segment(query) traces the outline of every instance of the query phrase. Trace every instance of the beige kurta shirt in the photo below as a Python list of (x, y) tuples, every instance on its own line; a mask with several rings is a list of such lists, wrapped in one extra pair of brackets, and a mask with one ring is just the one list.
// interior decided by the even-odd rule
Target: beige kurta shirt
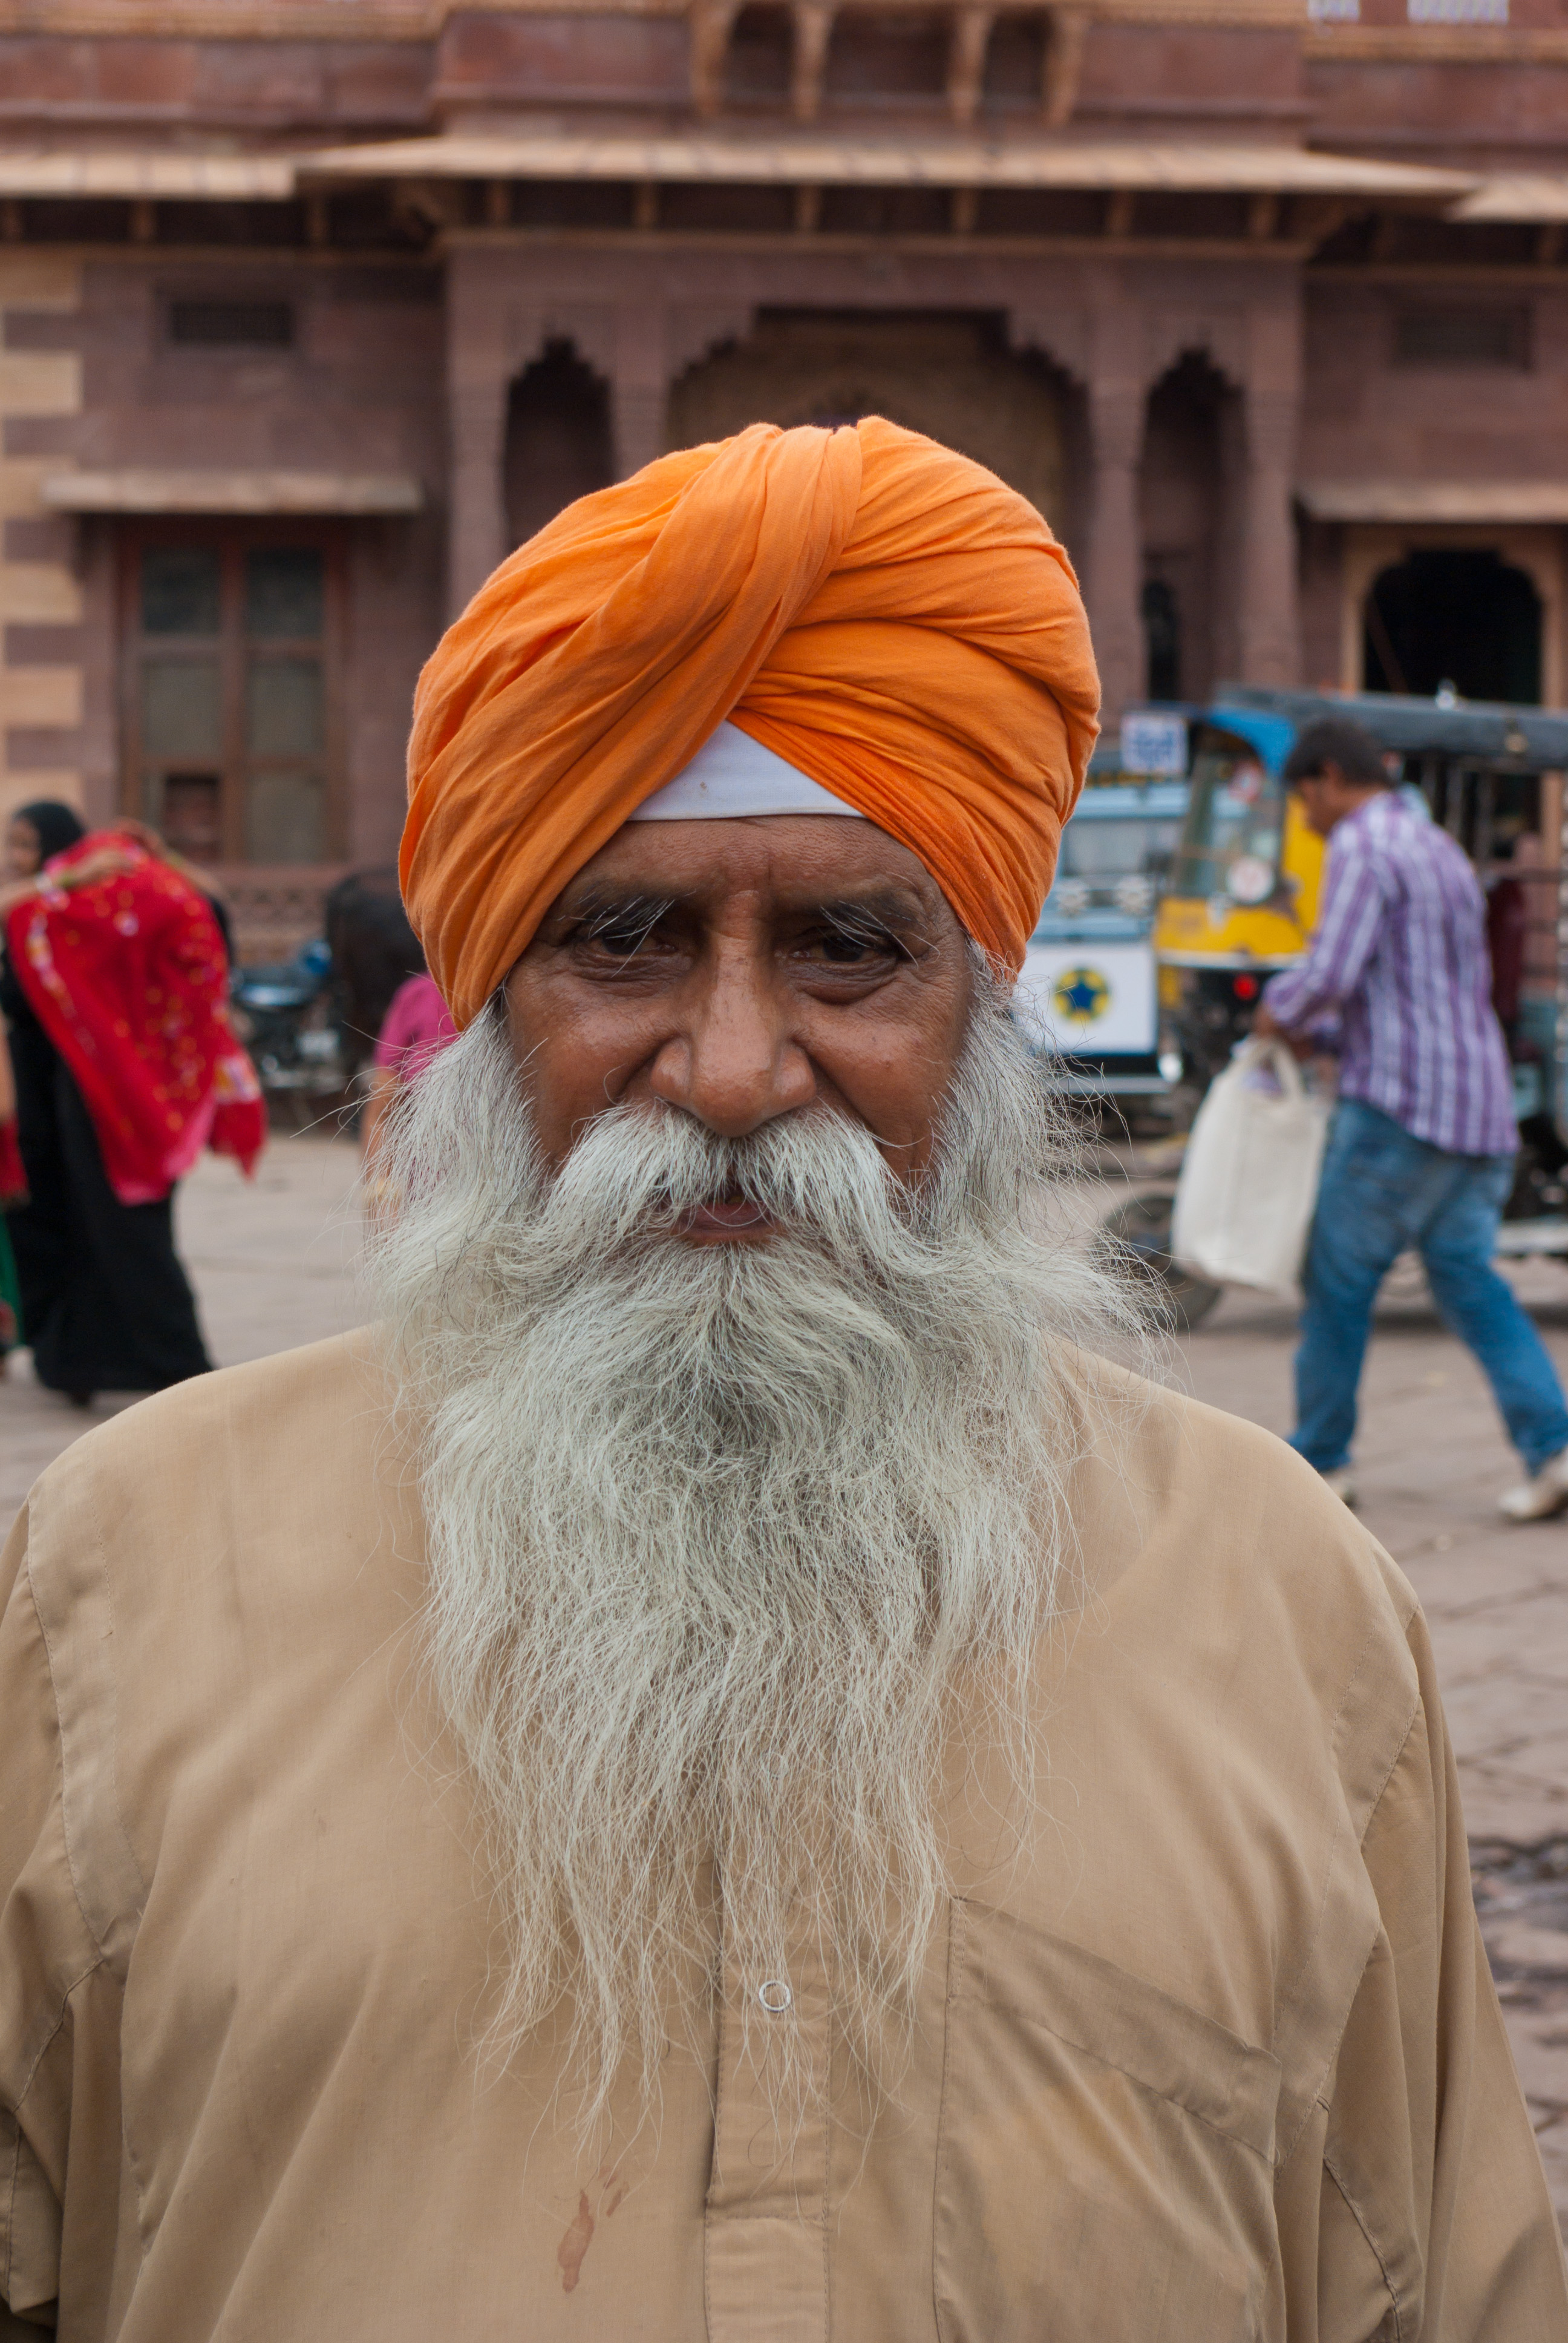
[[(1568, 2343), (1558, 2236), (1475, 1929), (1453, 1775), (1422, 1621), (1406, 1582), (1312, 1473), (1268, 1434), (1189, 1403), (1105, 1377), (1087, 1403), (1092, 1443), (1074, 1486), (1085, 1594), (1075, 1624), (1042, 1649), (1043, 1772), (1021, 1848), (983, 1776), (955, 1767), (952, 1901), (930, 1953), (910, 2071), (867, 2135), (839, 2076), (829, 2115), (779, 2146), (739, 2046), (739, 2015), (764, 1981), (732, 1971), (709, 2039), (668, 2057), (658, 2131), (585, 2158), (552, 2107), (553, 2035), (497, 2078), (476, 2058), (494, 1923), (466, 1795), (427, 1701), (417, 1655), (422, 1548), (367, 1337), (214, 1375), (141, 1405), (83, 1440), (39, 1482), (5, 1558), (0, 1671), (0, 2295), (29, 2315), (55, 2300), (66, 2342), (597, 2343), (1221, 2343), (1382, 2338)], [(800, 1966), (787, 2014), (819, 2072), (832, 2074), (820, 1977)]]

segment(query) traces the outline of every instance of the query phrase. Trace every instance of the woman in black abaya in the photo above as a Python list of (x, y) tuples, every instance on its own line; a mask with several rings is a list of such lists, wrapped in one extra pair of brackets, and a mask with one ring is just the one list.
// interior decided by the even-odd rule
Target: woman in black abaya
[[(164, 1388), (210, 1368), (191, 1290), (174, 1247), (172, 1193), (156, 1202), (126, 1205), (116, 1196), (106, 1172), (96, 1135), (80, 1092), (5, 959), (0, 968), (0, 1005), (8, 1024), (16, 1091), (18, 1136), (29, 1192), (27, 1202), (6, 1214), (20, 1285), (24, 1337), (31, 1344), (36, 1380), (85, 1406), (99, 1390), (147, 1391)], [(8, 909), (50, 859), (77, 843), (86, 832), (72, 808), (40, 799), (14, 813), (5, 838), (5, 884), (0, 888), (0, 904)]]

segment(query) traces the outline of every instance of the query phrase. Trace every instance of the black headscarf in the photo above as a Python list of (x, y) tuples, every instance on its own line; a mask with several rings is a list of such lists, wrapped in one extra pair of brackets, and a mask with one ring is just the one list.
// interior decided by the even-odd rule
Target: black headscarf
[[(86, 835), (85, 826), (72, 807), (60, 800), (40, 799), (15, 808), (8, 820), (25, 820), (37, 834), (41, 851), (41, 864), (71, 847)], [(14, 1043), (30, 1037), (40, 1050), (46, 1049), (43, 1031), (10, 965), (9, 957), (0, 944), (0, 1010), (11, 1029)]]
[(14, 809), (9, 819), (25, 820), (38, 836), (43, 863), (77, 843), (86, 835), (86, 828), (73, 808), (62, 801), (45, 799), (29, 802)]

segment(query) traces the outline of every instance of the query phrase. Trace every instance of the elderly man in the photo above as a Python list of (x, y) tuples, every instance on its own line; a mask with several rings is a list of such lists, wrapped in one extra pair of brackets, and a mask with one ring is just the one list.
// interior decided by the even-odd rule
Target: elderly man
[(1401, 1575), (1282, 1444), (1095, 1362), (1128, 1318), (1115, 1286), (1042, 1219), (1056, 1151), (1050, 1110), (1005, 1004), (1089, 752), (1096, 684), (1072, 575), (1038, 516), (979, 468), (880, 421), (691, 450), (569, 510), (496, 574), (431, 661), (416, 714), (404, 887), (461, 1035), (414, 1085), (388, 1142), (377, 1329), (156, 1399), (82, 1442), (33, 1492), (0, 1642), (4, 1740), (0, 2285), (15, 2318), (122, 2343), (373, 2338), (1198, 2343), (1390, 2336), (1563, 2343), (1568, 2318), (1560, 2247), (1475, 1930), (1452, 1765), (1420, 1614)]

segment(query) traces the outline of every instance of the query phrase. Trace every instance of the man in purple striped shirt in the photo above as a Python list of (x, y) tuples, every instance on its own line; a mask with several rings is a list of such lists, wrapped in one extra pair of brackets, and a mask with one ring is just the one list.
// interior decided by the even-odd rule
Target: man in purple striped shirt
[(1332, 718), (1304, 729), (1284, 768), (1312, 830), (1331, 842), (1319, 924), (1303, 960), (1270, 982), (1255, 1030), (1282, 1036), (1305, 1056), (1327, 1020), (1338, 1022), (1339, 1089), (1308, 1253), (1292, 1445), (1352, 1503), (1350, 1460), (1359, 1381), (1379, 1284), (1400, 1252), (1419, 1250), (1437, 1306), (1483, 1365), (1530, 1479), (1501, 1500), (1512, 1520), (1538, 1519), (1568, 1507), (1568, 1403), (1538, 1332), (1491, 1262), (1517, 1143), (1507, 1051), (1492, 1003), (1484, 901), (1473, 868), (1458, 846), (1390, 782), (1375, 741), (1360, 725)]

